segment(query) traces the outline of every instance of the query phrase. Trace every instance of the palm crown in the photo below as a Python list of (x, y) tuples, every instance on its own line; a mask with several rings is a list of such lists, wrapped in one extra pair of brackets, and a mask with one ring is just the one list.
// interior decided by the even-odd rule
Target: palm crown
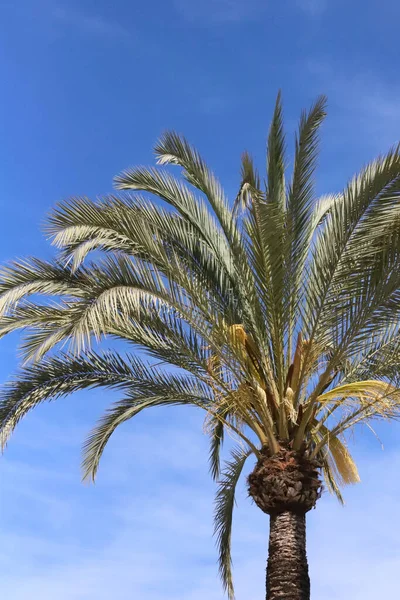
[[(397, 147), (362, 170), (341, 193), (315, 199), (314, 175), (318, 153), (318, 131), (325, 114), (325, 98), (320, 98), (300, 120), (290, 181), (286, 183), (287, 164), (280, 97), (278, 97), (268, 139), (266, 179), (260, 177), (248, 153), (242, 156), (241, 182), (236, 199), (229, 203), (218, 180), (187, 141), (174, 133), (166, 133), (154, 148), (160, 168), (133, 168), (115, 178), (117, 189), (144, 191), (146, 195), (109, 196), (94, 202), (86, 198), (74, 198), (59, 205), (48, 218), (47, 230), (60, 254), (52, 263), (34, 259), (14, 262), (2, 269), (0, 283), (1, 335), (19, 328), (28, 330), (21, 345), (27, 364), (3, 389), (0, 415), (3, 446), (20, 419), (39, 403), (88, 387), (104, 386), (121, 390), (122, 398), (110, 408), (92, 432), (84, 447), (84, 476), (94, 478), (103, 449), (117, 426), (150, 406), (188, 404), (204, 409), (211, 442), (210, 470), (219, 483), (215, 513), (222, 579), (231, 595), (230, 540), (235, 488), (247, 457), (267, 450), (272, 457), (282, 448), (302, 450), (323, 469), (326, 484), (341, 500), (340, 485), (359, 481), (357, 470), (342, 435), (356, 424), (399, 415), (397, 364), (399, 349), (400, 265), (400, 153)], [(157, 361), (111, 351), (96, 353), (91, 347), (105, 336), (127, 340)], [(221, 474), (219, 457), (225, 429), (235, 434), (238, 443)], [(181, 166), (184, 179), (176, 179), (167, 165)], [(66, 341), (71, 345), (66, 353), (59, 350)], [(38, 301), (38, 295), (55, 299)], [(177, 368), (160, 367), (160, 362)]]

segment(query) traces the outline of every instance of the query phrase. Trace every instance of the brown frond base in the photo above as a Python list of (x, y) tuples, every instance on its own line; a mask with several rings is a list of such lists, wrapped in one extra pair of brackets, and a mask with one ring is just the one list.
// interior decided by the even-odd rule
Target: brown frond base
[(261, 451), (261, 456), (254, 469), (248, 478), (248, 488), (249, 494), (262, 511), (271, 515), (287, 511), (304, 514), (314, 507), (322, 492), (322, 485), (320, 477), (320, 465), (318, 461), (308, 457), (306, 451), (296, 451), (282, 446), (278, 453), (271, 456), (268, 448), (264, 447)]

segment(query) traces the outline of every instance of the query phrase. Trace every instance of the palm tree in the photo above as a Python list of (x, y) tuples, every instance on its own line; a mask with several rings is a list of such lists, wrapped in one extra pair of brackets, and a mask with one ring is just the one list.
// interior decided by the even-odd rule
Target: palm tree
[[(325, 116), (325, 99), (320, 97), (307, 113), (301, 114), (290, 181), (286, 182), (287, 163), (281, 101), (278, 95), (268, 139), (266, 180), (260, 177), (249, 154), (243, 154), (239, 191), (233, 202), (228, 201), (218, 180), (186, 139), (167, 132), (154, 148), (160, 168), (131, 168), (115, 178), (116, 189), (146, 192), (146, 196), (126, 193), (93, 201), (79, 196), (58, 205), (48, 217), (46, 229), (59, 253), (55, 261), (32, 259), (14, 262), (3, 268), (0, 275), (0, 335), (21, 328), (28, 331), (21, 344), (26, 363), (1, 392), (0, 423), (3, 447), (19, 421), (36, 405), (88, 387), (117, 388), (122, 398), (111, 406), (85, 442), (83, 464), (84, 477), (94, 479), (104, 448), (117, 426), (151, 406), (188, 405), (204, 409), (210, 441), (210, 471), (218, 483), (214, 526), (219, 548), (219, 567), (225, 589), (233, 597), (230, 550), (232, 517), (236, 486), (247, 459), (253, 455), (257, 464), (248, 478), (248, 493), (261, 510), (271, 517), (267, 578), (267, 600), (308, 600), (310, 589), (305, 541), (305, 516), (321, 496), (322, 483), (342, 501), (341, 485), (360, 481), (357, 469), (346, 446), (345, 434), (356, 425), (399, 416), (398, 364), (400, 348), (400, 146), (367, 166), (338, 194), (315, 198), (314, 176), (319, 147), (319, 128)], [(135, 355), (95, 351), (93, 345), (106, 337), (125, 340), (141, 351)], [(224, 467), (220, 469), (220, 454), (226, 430), (238, 441)], [(183, 179), (174, 178), (170, 165), (182, 167)]]

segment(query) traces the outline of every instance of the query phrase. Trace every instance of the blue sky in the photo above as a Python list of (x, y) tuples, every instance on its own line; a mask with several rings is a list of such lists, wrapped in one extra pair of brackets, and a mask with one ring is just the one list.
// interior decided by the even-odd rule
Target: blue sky
[[(172, 128), (184, 133), (202, 151), (231, 194), (236, 190), (240, 152), (250, 149), (262, 165), (266, 133), (277, 90), (282, 87), (289, 133), (293, 132), (300, 110), (322, 92), (329, 96), (329, 120), (324, 128), (318, 187), (321, 192), (337, 191), (359, 166), (400, 139), (400, 115), (397, 42), (400, 7), (397, 1), (289, 0), (194, 0), (104, 1), (2, 0), (0, 4), (0, 73), (2, 84), (0, 100), (0, 205), (1, 211), (0, 262), (32, 254), (49, 257), (51, 251), (40, 230), (44, 215), (55, 202), (74, 194), (96, 195), (110, 191), (113, 175), (131, 164), (152, 162), (152, 145), (163, 130)], [(2, 595), (9, 600), (92, 600), (138, 598), (142, 600), (221, 600), (223, 596), (216, 574), (214, 542), (211, 537), (213, 488), (207, 473), (207, 441), (202, 431), (202, 418), (193, 411), (155, 411), (124, 427), (109, 444), (96, 487), (80, 484), (80, 444), (93, 423), (114, 396), (97, 390), (42, 407), (23, 422), (0, 463), (0, 574)], [(356, 437), (362, 484), (346, 491), (347, 507), (342, 509), (326, 494), (309, 517), (309, 550), (314, 597), (323, 600), (370, 600), (393, 595), (400, 566), (399, 528), (395, 519), (400, 507), (398, 426), (380, 428), (386, 451), (366, 432)], [(238, 600), (263, 597), (268, 522), (246, 498), (243, 481), (235, 523), (234, 558)], [(5, 381), (17, 363), (16, 336), (0, 341), (0, 380)]]

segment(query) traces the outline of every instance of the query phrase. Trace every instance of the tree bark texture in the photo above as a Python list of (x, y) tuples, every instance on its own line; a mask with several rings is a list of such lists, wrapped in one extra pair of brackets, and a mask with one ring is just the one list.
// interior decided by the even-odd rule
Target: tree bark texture
[(266, 600), (310, 600), (310, 583), (306, 550), (306, 519), (305, 514), (286, 511), (276, 514), (271, 514), (270, 519), (269, 554), (267, 570), (267, 591)]

